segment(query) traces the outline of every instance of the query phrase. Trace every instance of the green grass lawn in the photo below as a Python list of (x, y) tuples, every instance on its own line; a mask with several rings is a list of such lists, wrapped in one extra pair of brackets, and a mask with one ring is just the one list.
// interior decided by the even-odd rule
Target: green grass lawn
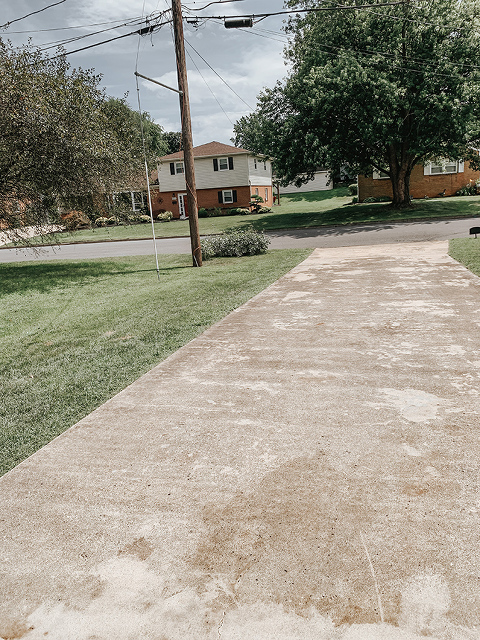
[(470, 238), (454, 239), (450, 240), (449, 247), (449, 255), (465, 266), (471, 271), (480, 277), (480, 237), (476, 239), (472, 237)]
[(310, 250), (271, 251), (261, 256), (209, 260), (201, 269), (190, 268), (190, 256), (161, 256), (160, 280), (149, 256), (81, 261), (30, 262), (0, 265), (0, 387), (0, 473), (4, 473), (69, 427), (183, 345), (284, 274), (308, 255)]
[[(231, 227), (239, 228), (252, 227), (265, 231), (278, 229), (303, 228), (371, 222), (417, 219), (445, 218), (459, 216), (480, 216), (480, 196), (440, 198), (414, 201), (413, 206), (407, 210), (394, 210), (386, 203), (362, 204), (351, 205), (352, 198), (345, 187), (339, 187), (332, 190), (282, 196), (280, 206), (274, 206), (271, 213), (258, 215), (217, 217), (200, 219), (199, 226), (201, 235), (220, 233)], [(111, 227), (57, 234), (55, 242), (62, 243), (151, 238), (151, 224)], [(189, 222), (176, 220), (166, 223), (155, 223), (155, 234), (159, 237), (189, 236)]]

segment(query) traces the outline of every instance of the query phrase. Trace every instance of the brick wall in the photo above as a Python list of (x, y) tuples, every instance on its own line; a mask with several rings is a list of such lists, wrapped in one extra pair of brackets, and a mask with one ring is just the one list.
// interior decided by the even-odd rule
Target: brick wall
[[(413, 169), (410, 180), (410, 194), (412, 198), (420, 199), (426, 197), (437, 197), (445, 188), (446, 192), (445, 195), (448, 196), (454, 195), (462, 187), (472, 182), (476, 182), (480, 177), (480, 172), (470, 169), (469, 163), (465, 161), (464, 171), (459, 173), (438, 175), (424, 175), (424, 169), (423, 165), (416, 165)], [(359, 175), (358, 180), (359, 192), (358, 196), (360, 202), (364, 202), (365, 198), (387, 196), (392, 197), (392, 189), (390, 179), (374, 179), (370, 176)]]
[[(220, 204), (218, 201), (218, 191), (222, 189), (204, 189), (197, 190), (197, 200), (199, 208), (213, 208), (217, 207), (226, 208), (238, 208), (236, 207), (248, 208), (250, 201), (250, 196), (255, 193), (255, 189), (258, 188), (258, 193), (265, 199), (265, 191), (268, 190), (268, 198), (263, 206), (272, 206), (273, 202), (272, 188), (264, 186), (241, 186), (239, 187), (231, 187), (237, 191), (237, 202), (230, 204)], [(152, 206), (154, 218), (162, 210), (172, 211), (174, 218), (179, 218), (180, 214), (178, 202), (178, 192), (152, 192)], [(175, 193), (175, 198), (172, 197)]]

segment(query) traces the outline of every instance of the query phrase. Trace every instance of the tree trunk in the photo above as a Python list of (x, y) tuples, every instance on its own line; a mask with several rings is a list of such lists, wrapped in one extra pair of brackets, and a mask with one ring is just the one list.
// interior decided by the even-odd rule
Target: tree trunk
[(390, 145), (388, 149), (390, 177), (392, 185), (393, 197), (392, 206), (395, 208), (405, 208), (411, 206), (411, 199), (409, 190), (410, 184), (410, 176), (412, 169), (412, 159), (405, 153), (401, 153), (401, 159), (399, 160), (394, 146)]
[(396, 208), (403, 208), (411, 206), (411, 199), (409, 191), (410, 173), (406, 173), (401, 171), (394, 175), (392, 171), (391, 179), (393, 192), (393, 197), (392, 206)]

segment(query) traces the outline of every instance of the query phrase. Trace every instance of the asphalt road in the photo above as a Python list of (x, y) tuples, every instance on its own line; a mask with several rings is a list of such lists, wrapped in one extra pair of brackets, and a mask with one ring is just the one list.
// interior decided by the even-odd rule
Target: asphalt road
[[(293, 229), (267, 232), (271, 242), (270, 249), (299, 248), (329, 248), (349, 246), (368, 246), (380, 244), (405, 243), (447, 240), (452, 238), (468, 236), (470, 227), (479, 225), (479, 218), (439, 220), (416, 222), (367, 224), (325, 227), (309, 229)], [(148, 255), (153, 253), (152, 239), (54, 246), (38, 249), (0, 249), (0, 263), (34, 260), (71, 259), (85, 259), (139, 255)], [(157, 249), (160, 254), (190, 253), (190, 238), (157, 239)]]

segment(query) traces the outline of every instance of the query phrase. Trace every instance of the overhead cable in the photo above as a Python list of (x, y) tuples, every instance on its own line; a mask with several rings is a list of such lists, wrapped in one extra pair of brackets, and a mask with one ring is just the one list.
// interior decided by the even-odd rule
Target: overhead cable
[(44, 7), (41, 9), (37, 10), (25, 15), (7, 22), (6, 24), (0, 25), (0, 28), (7, 28), (12, 24), (16, 22), (20, 21), (33, 15), (37, 14), (46, 10), (50, 8), (61, 4), (67, 1), (68, 0), (59, 0), (59, 1)]

